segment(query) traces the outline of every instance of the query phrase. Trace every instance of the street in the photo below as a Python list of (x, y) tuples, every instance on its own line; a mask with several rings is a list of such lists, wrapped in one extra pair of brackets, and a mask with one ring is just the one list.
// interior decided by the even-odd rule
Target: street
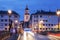
[(28, 33), (24, 33), (23, 35), (19, 34), (18, 36), (18, 34), (14, 34), (10, 37), (4, 40), (60, 40), (60, 37), (57, 37), (52, 35), (48, 35), (44, 36), (46, 35), (41, 35), (36, 33), (32, 34)]
[(27, 33), (27, 35), (23, 34), (25, 35), (19, 35), (18, 39), (16, 40), (60, 40), (60, 38), (52, 36), (53, 35), (48, 35), (46, 36), (38, 34), (30, 35), (32, 34)]

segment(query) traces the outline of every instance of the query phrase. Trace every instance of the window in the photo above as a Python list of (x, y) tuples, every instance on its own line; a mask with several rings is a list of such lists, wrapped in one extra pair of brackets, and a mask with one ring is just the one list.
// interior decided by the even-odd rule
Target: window
[(1, 23), (0, 26), (3, 26), (3, 23)]
[(1, 19), (1, 22), (3, 22), (3, 19)]
[(7, 26), (7, 24), (4, 25)]
[(3, 17), (3, 15), (0, 16)]
[(34, 20), (34, 22), (38, 22), (38, 20)]
[(42, 15), (39, 16), (42, 17)]
[(53, 26), (53, 24), (50, 25)]
[(17, 18), (16, 14), (14, 17)]
[(15, 26), (18, 26), (16, 23)]
[(34, 15), (34, 18), (38, 18), (38, 15)]
[(44, 22), (48, 22), (48, 20), (43, 20)]
[(51, 25), (49, 24), (48, 24), (49, 26)]
[(42, 25), (45, 26), (45, 24)]
[(7, 22), (7, 19), (5, 19), (5, 22)]
[(47, 22), (48, 22), (48, 20), (44, 20)]
[(47, 27), (47, 24), (46, 25)]

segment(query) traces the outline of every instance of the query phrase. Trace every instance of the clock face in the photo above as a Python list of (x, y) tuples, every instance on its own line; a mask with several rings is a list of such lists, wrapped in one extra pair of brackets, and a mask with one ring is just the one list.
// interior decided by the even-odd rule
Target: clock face
[(29, 21), (30, 16), (29, 15), (25, 15), (25, 21)]

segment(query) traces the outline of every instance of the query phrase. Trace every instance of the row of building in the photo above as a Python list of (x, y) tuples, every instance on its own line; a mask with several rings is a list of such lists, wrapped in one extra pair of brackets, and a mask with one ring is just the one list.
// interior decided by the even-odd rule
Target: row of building
[[(17, 21), (20, 22), (19, 17), (20, 19), (20, 15), (13, 11), (12, 11), (11, 15), (7, 12), (9, 11), (0, 11), (0, 30), (9, 30), (9, 24), (11, 24), (11, 22), (9, 22), (9, 20), (12, 21), (12, 24), (15, 28), (19, 26), (19, 22), (18, 24)], [(10, 16), (10, 17), (9, 18), (9, 16)]]
[[(59, 27), (60, 29), (60, 23), (59, 22), (60, 22), (60, 17), (57, 16), (56, 13), (57, 12), (46, 11), (40, 10), (42, 11), (38, 11), (34, 13), (33, 13), (30, 15), (29, 11), (28, 6), (26, 6), (24, 16), (24, 20), (22, 21), (20, 21), (20, 15), (14, 11), (13, 10), (10, 16), (9, 18), (9, 15), (8, 11), (0, 11), (0, 30), (9, 30), (9, 19), (12, 21), (12, 25), (14, 25), (11, 27), (18, 28), (20, 27), (25, 28), (33, 28), (31, 29), (38, 28), (58, 28), (58, 23), (59, 23)], [(59, 20), (58, 22), (58, 18), (59, 18)]]
[(60, 29), (60, 18), (60, 13), (58, 13), (59, 15), (57, 15), (57, 13), (56, 12), (46, 11), (43, 10), (39, 11), (39, 10), (36, 12), (31, 14), (30, 16), (29, 11), (28, 7), (27, 6), (25, 10), (24, 21), (22, 21), (22, 25), (23, 23), (22, 27), (24, 28), (25, 27), (32, 28), (34, 31), (35, 27), (37, 29), (45, 29), (46, 31), (47, 27), (49, 29), (54, 29), (52, 30), (56, 29)]

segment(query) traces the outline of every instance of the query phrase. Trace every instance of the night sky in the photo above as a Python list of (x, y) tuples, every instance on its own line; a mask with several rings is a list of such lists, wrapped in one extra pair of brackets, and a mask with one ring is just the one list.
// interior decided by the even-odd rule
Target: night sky
[(18, 14), (19, 12), (20, 18), (20, 20), (23, 20), (23, 18), (25, 10), (26, 5), (28, 5), (30, 12), (30, 14), (36, 12), (36, 10), (42, 10), (40, 9), (48, 11), (50, 10), (53, 11), (57, 11), (55, 10), (60, 9), (60, 0), (0, 0), (0, 10), (6, 10), (10, 9), (16, 11)]

